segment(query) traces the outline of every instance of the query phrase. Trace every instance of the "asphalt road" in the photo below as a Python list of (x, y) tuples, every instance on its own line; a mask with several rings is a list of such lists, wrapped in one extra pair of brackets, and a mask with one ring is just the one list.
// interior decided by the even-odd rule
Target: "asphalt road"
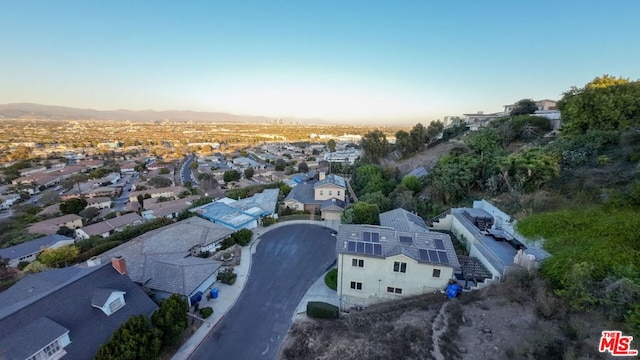
[(181, 179), (184, 186), (185, 181), (186, 182), (190, 182), (195, 185), (195, 181), (192, 177), (192, 172), (190, 168), (189, 167), (192, 162), (196, 160), (194, 155), (189, 155), (182, 166), (180, 171), (181, 175)]
[(295, 309), (310, 286), (322, 275), (335, 259), (335, 237), (331, 236), (331, 230), (317, 225), (291, 225), (278, 228), (263, 235), (253, 257), (250, 274), (244, 289), (237, 302), (209, 334), (189, 359), (274, 359), (291, 324)]

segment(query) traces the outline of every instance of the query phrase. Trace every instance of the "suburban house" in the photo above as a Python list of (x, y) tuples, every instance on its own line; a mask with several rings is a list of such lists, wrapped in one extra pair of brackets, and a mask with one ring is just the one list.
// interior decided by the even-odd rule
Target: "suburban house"
[(485, 280), (470, 269), (466, 269), (467, 265), (463, 264), (463, 275), (476, 283), (482, 282), (481, 286), (496, 281), (500, 281), (503, 276), (511, 270), (524, 268), (529, 269), (537, 267), (539, 263), (550, 255), (537, 244), (530, 243), (515, 231), (515, 220), (510, 216), (485, 200), (473, 201), (473, 208), (454, 208), (433, 221), (429, 228), (436, 230), (442, 230), (450, 232), (457, 238), (462, 240), (469, 252), (470, 262), (479, 262), (490, 274), (483, 275), (489, 278)]
[[(320, 210), (323, 219), (332, 220), (339, 220), (343, 210), (346, 205), (346, 183), (343, 177), (333, 174), (325, 175), (322, 171), (319, 175), (319, 181), (315, 182), (311, 182), (301, 183), (294, 187), (284, 200), (284, 206), (294, 210), (307, 211), (313, 214)], [(325, 210), (324, 214), (322, 211), (323, 207)], [(330, 200), (334, 198), (336, 201)]]
[(265, 168), (265, 164), (261, 163), (258, 162), (250, 158), (246, 157), (237, 157), (232, 160), (232, 163), (237, 167), (241, 169), (248, 169), (250, 168), (256, 170), (261, 170)]
[(122, 257), (126, 263), (128, 274), (131, 280), (153, 291), (158, 298), (162, 299), (174, 293), (180, 294), (189, 299), (199, 292), (203, 292), (215, 282), (221, 262), (195, 256), (203, 251), (211, 251), (216, 249), (220, 246), (222, 241), (231, 235), (233, 231), (225, 227), (197, 217), (194, 217), (154, 230), (144, 234), (102, 254), (98, 257), (105, 261), (113, 257)]
[(143, 222), (143, 218), (139, 215), (135, 213), (130, 213), (110, 219), (80, 228), (75, 230), (76, 239), (88, 239), (92, 236), (99, 236), (105, 238), (116, 232), (121, 231), (130, 226), (141, 224)]
[(351, 149), (340, 150), (342, 151), (329, 152), (325, 153), (323, 157), (325, 161), (343, 163), (352, 165), (360, 158), (362, 153), (361, 150), (350, 148)]
[(87, 207), (94, 207), (98, 209), (101, 209), (110, 208), (112, 204), (112, 202), (111, 198), (107, 197), (91, 197), (93, 198), (88, 198), (86, 199), (87, 203)]
[[(144, 204), (145, 210), (140, 213), (143, 218), (147, 220), (164, 217), (169, 218), (176, 218), (178, 214), (191, 206), (193, 201), (199, 198), (199, 196), (192, 196), (181, 199), (159, 202), (145, 202)], [(140, 205), (136, 202), (131, 203), (133, 208), (136, 205)]]
[(137, 171), (135, 169), (138, 164), (136, 162), (132, 161), (127, 161), (125, 162), (119, 164), (119, 165), (121, 173), (133, 173)]
[(73, 244), (75, 240), (66, 236), (55, 234), (49, 235), (6, 248), (0, 249), (0, 258), (9, 260), (9, 266), (13, 267), (17, 267), (20, 262), (33, 262), (43, 250), (50, 249), (54, 249), (59, 247)]
[(150, 316), (157, 306), (143, 291), (126, 276), (126, 269), (114, 258), (115, 265), (110, 263), (86, 268), (76, 266), (30, 274), (0, 294), (0, 357), (4, 359), (89, 359), (94, 358), (100, 346), (109, 340), (111, 334), (132, 316), (137, 315)]
[(153, 199), (161, 197), (168, 198), (177, 198), (182, 192), (189, 191), (185, 188), (180, 186), (173, 186), (171, 187), (162, 188), (156, 189), (151, 189), (132, 192), (129, 195), (129, 201), (132, 202), (137, 201), (137, 196), (140, 195), (144, 196), (147, 195)]
[(265, 189), (263, 192), (244, 199), (236, 200), (228, 198), (223, 198), (216, 201), (190, 210), (199, 216), (212, 222), (220, 224), (229, 228), (235, 231), (245, 228), (250, 229), (257, 227), (263, 217), (277, 217), (277, 213), (276, 209), (278, 200), (279, 189)]
[(450, 279), (454, 279), (454, 273), (460, 266), (449, 235), (424, 229), (419, 232), (398, 230), (388, 226), (341, 224), (337, 236), (336, 250), (338, 255), (338, 275), (337, 290), (342, 310), (362, 307), (407, 296), (419, 295), (445, 289)]
[(28, 233), (37, 234), (49, 235), (54, 234), (58, 231), (60, 227), (64, 226), (74, 230), (83, 226), (82, 217), (75, 214), (68, 214), (58, 217), (49, 219), (32, 224), (28, 229)]

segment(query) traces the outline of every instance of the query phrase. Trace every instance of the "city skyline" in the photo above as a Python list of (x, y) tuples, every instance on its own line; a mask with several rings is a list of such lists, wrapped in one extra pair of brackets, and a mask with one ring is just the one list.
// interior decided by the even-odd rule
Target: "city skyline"
[(638, 42), (640, 28), (634, 25), (640, 6), (637, 1), (626, 0), (613, 3), (594, 2), (539, 2), (534, 5), (497, 1), (450, 5), (407, 1), (401, 5), (334, 1), (310, 3), (281, 1), (229, 3), (219, 2), (191, 2), (187, 4), (159, 1), (145, 4), (120, 1), (105, 3), (66, 2), (61, 4), (27, 1), (0, 5), (6, 20), (0, 24), (0, 41), (3, 45), (3, 55), (0, 59), (0, 103), (34, 103), (101, 110), (187, 110), (273, 117), (382, 122), (391, 119), (407, 122), (436, 120), (451, 114), (500, 111), (503, 105), (525, 98), (557, 99), (573, 85), (580, 86), (603, 73), (639, 79), (636, 59), (640, 57)]

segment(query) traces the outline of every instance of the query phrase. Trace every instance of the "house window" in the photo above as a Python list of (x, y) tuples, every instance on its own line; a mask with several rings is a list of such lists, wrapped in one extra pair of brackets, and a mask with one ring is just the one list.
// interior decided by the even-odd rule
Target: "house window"
[(400, 294), (400, 295), (402, 294), (402, 290), (401, 288), (387, 287), (387, 292), (389, 293)]
[(350, 284), (351, 289), (362, 290), (362, 283), (360, 282), (356, 282), (352, 281)]
[(109, 308), (111, 313), (113, 313), (119, 309), (123, 306), (124, 306), (124, 302), (123, 302), (121, 297), (119, 297), (117, 298), (109, 304)]
[[(56, 341), (52, 343), (46, 347), (40, 353), (44, 353), (47, 358), (51, 358), (52, 357), (61, 350), (61, 348), (59, 343), (56, 339)], [(35, 359), (38, 358), (38, 355), (36, 355), (31, 358)]]
[(323, 196), (323, 190), (320, 190), (319, 193), (320, 196)]
[(364, 266), (364, 260), (362, 259), (354, 259), (356, 258), (352, 259), (352, 266), (354, 267), (358, 267), (363, 268)]
[(329, 197), (330, 196), (332, 196), (332, 192), (330, 189), (328, 192)]
[(393, 271), (396, 272), (406, 273), (406, 271), (407, 263), (403, 262), (394, 262), (394, 266)]
[(441, 274), (441, 270), (439, 269), (433, 269), (432, 277), (434, 277), (439, 278)]
[(337, 196), (340, 196), (340, 192), (339, 189), (337, 192)]

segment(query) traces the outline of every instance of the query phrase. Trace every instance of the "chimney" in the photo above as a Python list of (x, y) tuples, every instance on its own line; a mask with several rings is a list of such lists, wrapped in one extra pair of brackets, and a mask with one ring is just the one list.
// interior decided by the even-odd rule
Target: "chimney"
[(319, 171), (319, 179), (320, 181), (325, 179), (325, 172), (321, 171), (320, 173)]
[(117, 256), (117, 257), (112, 258), (111, 262), (113, 267), (117, 271), (122, 275), (126, 275), (127, 271), (125, 259), (121, 256)]

